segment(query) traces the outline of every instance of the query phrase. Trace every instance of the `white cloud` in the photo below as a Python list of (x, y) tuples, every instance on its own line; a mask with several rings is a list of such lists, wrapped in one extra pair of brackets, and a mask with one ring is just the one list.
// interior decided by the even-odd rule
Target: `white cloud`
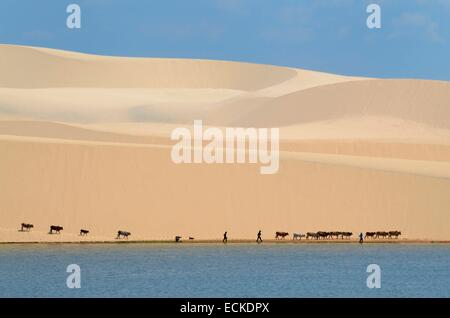
[(195, 23), (171, 23), (168, 21), (167, 23), (155, 25), (151, 23), (144, 23), (139, 26), (139, 30), (144, 36), (152, 38), (166, 38), (174, 40), (190, 40), (194, 38), (201, 38), (211, 40), (217, 40), (224, 34), (224, 28), (221, 26), (211, 24), (206, 21), (198, 21)]
[(303, 43), (313, 38), (312, 13), (312, 8), (299, 4), (291, 4), (279, 7), (276, 11), (271, 14), (276, 18), (274, 22), (264, 27), (259, 34), (261, 38), (271, 41), (280, 42)]
[(218, 9), (229, 12), (237, 14), (242, 14), (244, 11), (244, 5), (246, 4), (245, 1), (241, 0), (215, 0), (215, 4)]
[(47, 31), (39, 30), (33, 30), (31, 31), (27, 31), (22, 34), (22, 37), (26, 40), (31, 40), (44, 41), (51, 40), (54, 36), (53, 34)]
[(314, 5), (321, 7), (331, 7), (354, 5), (354, 0), (315, 0), (311, 3)]
[(450, 8), (450, 0), (437, 0), (438, 4), (445, 6), (448, 8)]
[(417, 3), (421, 5), (438, 5), (443, 7), (447, 9), (450, 9), (450, 0), (416, 0)]
[(422, 13), (412, 12), (405, 12), (397, 18), (392, 21), (392, 26), (393, 30), (389, 36), (391, 39), (414, 36), (416, 38), (421, 36), (434, 43), (443, 43), (447, 41), (439, 32), (439, 24), (432, 19), (427, 15)]

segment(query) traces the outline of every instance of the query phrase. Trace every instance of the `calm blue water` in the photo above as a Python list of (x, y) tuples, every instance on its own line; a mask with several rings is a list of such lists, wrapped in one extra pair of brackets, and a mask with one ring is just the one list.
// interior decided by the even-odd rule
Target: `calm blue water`
[[(369, 244), (361, 246), (354, 244), (277, 244), (248, 245), (238, 244), (219, 245), (211, 244), (185, 245), (157, 244), (54, 245), (0, 245), (0, 297), (222, 297), (437, 297), (450, 297), (450, 245), (435, 245)], [(69, 289), (66, 285), (66, 267), (73, 262), (81, 267), (81, 289)], [(381, 289), (369, 289), (366, 285), (366, 267), (373, 262), (381, 267)]]

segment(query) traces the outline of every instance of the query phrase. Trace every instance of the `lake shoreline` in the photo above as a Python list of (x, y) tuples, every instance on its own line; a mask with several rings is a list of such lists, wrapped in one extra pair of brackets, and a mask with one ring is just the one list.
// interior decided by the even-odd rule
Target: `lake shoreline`
[[(304, 245), (325, 244), (359, 244), (359, 240), (287, 240), (264, 240), (262, 244), (258, 244), (253, 240), (240, 239), (234, 240), (230, 240), (225, 244), (220, 240), (195, 240), (176, 242), (173, 240), (115, 240), (71, 241), (10, 241), (0, 242), (0, 245), (22, 245), (61, 244), (67, 244), (80, 245), (89, 244), (93, 245), (100, 244), (163, 244), (186, 245), (215, 245), (225, 245), (229, 244), (233, 245), (240, 244), (249, 244), (262, 245), (266, 244), (275, 245), (282, 245), (289, 244), (293, 245), (298, 244)], [(431, 240), (409, 239), (375, 240), (365, 240), (363, 244), (450, 244), (450, 240)]]

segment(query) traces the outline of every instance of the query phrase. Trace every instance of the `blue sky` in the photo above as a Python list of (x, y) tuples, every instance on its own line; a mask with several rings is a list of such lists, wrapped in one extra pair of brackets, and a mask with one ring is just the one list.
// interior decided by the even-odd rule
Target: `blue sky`
[[(70, 0), (1, 0), (0, 5), (0, 43), (41, 46), (107, 55), (220, 59), (289, 66), (343, 74), (379, 77), (420, 78), (450, 80), (450, 0), (233, 0)], [(371, 30), (366, 27), (366, 8), (369, 3), (378, 3), (382, 10), (382, 29)], [(77, 3), (82, 9), (82, 29), (71, 30), (66, 27), (66, 6), (71, 3)]]

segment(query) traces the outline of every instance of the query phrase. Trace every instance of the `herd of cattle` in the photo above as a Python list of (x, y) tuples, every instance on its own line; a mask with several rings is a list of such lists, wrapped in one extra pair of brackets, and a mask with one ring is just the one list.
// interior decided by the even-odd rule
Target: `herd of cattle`
[[(316, 232), (308, 232), (304, 234), (300, 233), (293, 233), (292, 240), (301, 240), (302, 238), (309, 239), (314, 239), (318, 240), (323, 239), (323, 240), (342, 239), (350, 239), (353, 234), (352, 232), (333, 232), (320, 231)], [(376, 232), (366, 232), (364, 238), (377, 239), (395, 238), (396, 240), (401, 235), (401, 231), (388, 231), (390, 232), (382, 231)], [(276, 232), (275, 239), (283, 239), (288, 236), (289, 236), (289, 232)]]
[[(345, 239), (350, 239), (354, 233), (350, 232), (339, 232), (337, 231), (333, 232), (320, 231), (316, 232), (308, 232), (304, 234), (300, 233), (293, 233), (292, 240), (300, 240), (304, 237), (306, 240), (313, 239), (320, 240)], [(393, 238), (397, 239), (401, 235), (401, 231), (379, 231), (377, 232), (366, 232), (364, 238), (377, 239), (389, 239)], [(63, 230), (63, 226), (51, 225), (50, 227), (49, 234), (59, 234)], [(128, 239), (131, 234), (130, 232), (119, 230), (117, 233), (116, 239), (124, 238)], [(34, 228), (33, 224), (22, 223), (20, 232), (29, 231)], [(285, 239), (285, 237), (289, 236), (289, 232), (276, 232), (275, 239)], [(85, 236), (89, 234), (89, 230), (81, 229), (80, 232), (80, 236)], [(175, 240), (180, 243), (181, 237), (177, 236)], [(194, 238), (189, 237), (190, 241)]]
[[(61, 226), (55, 225), (51, 225), (48, 234), (60, 234), (60, 233), (64, 228)], [(25, 232), (29, 232), (35, 226), (32, 224), (27, 223), (23, 223), (22, 222), (20, 231)], [(119, 230), (117, 233), (116, 239), (125, 238), (129, 239), (128, 238), (131, 234), (130, 232)], [(86, 236), (89, 234), (89, 230), (84, 229), (80, 229), (80, 236)]]
[(391, 231), (387, 232), (383, 231), (378, 231), (380, 232), (366, 232), (365, 234), (365, 238), (376, 238), (374, 239), (383, 238), (393, 238), (398, 239), (398, 238), (402, 233), (399, 231)]

